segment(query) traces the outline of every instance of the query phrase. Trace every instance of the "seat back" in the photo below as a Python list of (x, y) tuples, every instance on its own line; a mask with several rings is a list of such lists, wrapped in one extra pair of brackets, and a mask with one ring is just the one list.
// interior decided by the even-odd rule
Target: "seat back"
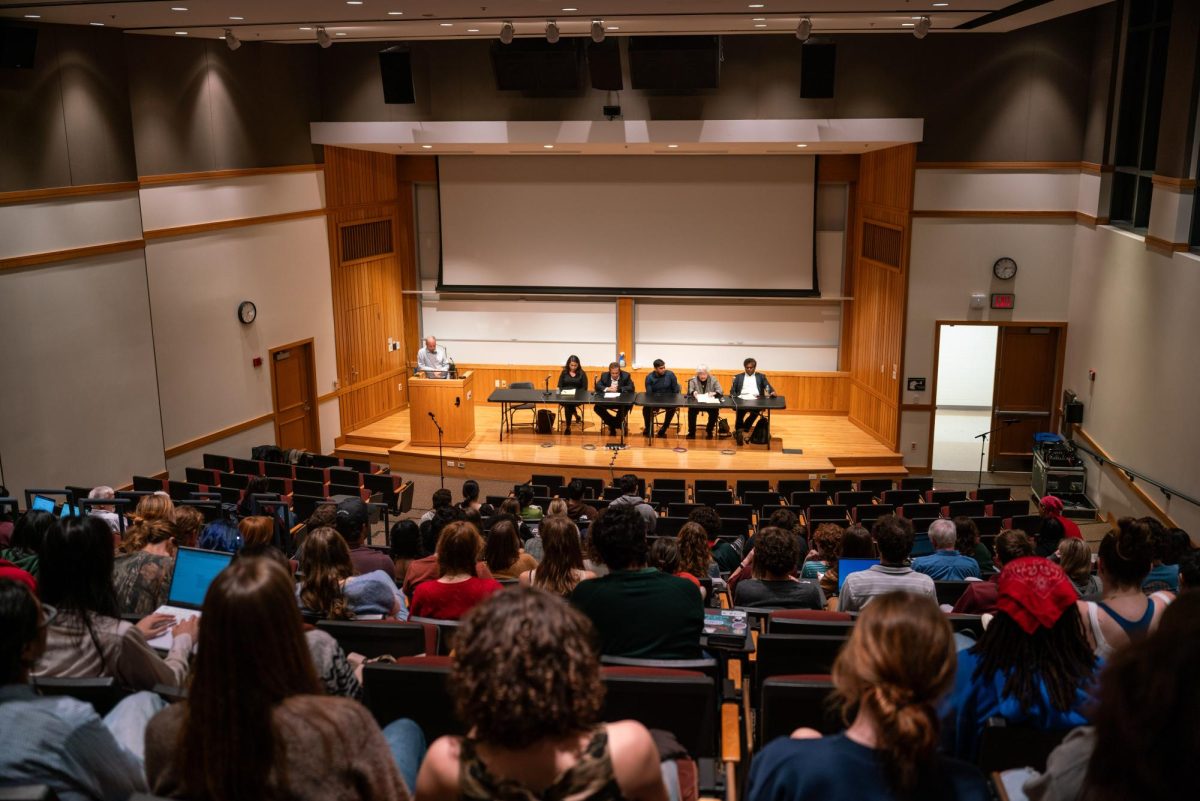
[(220, 471), (230, 471), (230, 457), (216, 454), (206, 453), (202, 455), (203, 468)]
[(809, 507), (808, 520), (812, 522), (835, 521), (847, 520), (847, 510), (845, 506), (841, 505), (818, 505)]
[(218, 477), (221, 487), (226, 487), (240, 490), (244, 490), (248, 487), (249, 481), (249, 477), (245, 475), (231, 472), (226, 473), (220, 473)]
[(723, 519), (727, 518), (743, 520), (750, 524), (753, 517), (754, 508), (748, 504), (734, 504), (718, 504), (715, 509), (719, 516)]
[(410, 615), (408, 622), (435, 626), (438, 630), (437, 654), (444, 656), (450, 654), (454, 647), (453, 640), (461, 621), (419, 617)]
[(757, 639), (753, 703), (757, 703), (763, 682), (772, 676), (792, 674), (829, 674), (838, 653), (846, 641), (846, 637), (839, 635), (803, 635), (763, 633)]
[(367, 472), (361, 474), (362, 486), (373, 494), (379, 493), (382, 502), (386, 504), (390, 509), (395, 510), (398, 499), (398, 489), (401, 484), (401, 477), (386, 473), (371, 473)]
[(697, 489), (694, 494), (695, 500), (697, 504), (713, 507), (724, 504), (731, 504), (733, 500), (733, 493), (727, 489), (721, 490)]
[(934, 582), (938, 603), (952, 606), (956, 603), (966, 590), (970, 583), (966, 581), (955, 581), (943, 580)]
[(751, 521), (740, 517), (722, 517), (721, 522), (720, 537), (740, 537), (749, 533)]
[(420, 624), (395, 621), (354, 620), (350, 621), (334, 620), (322, 620), (317, 623), (318, 629), (327, 633), (336, 639), (345, 653), (358, 653), (368, 658), (374, 658), (386, 655), (397, 657), (437, 653), (437, 626), (424, 626)]
[(361, 487), (362, 483), (360, 474), (355, 470), (340, 468), (329, 468), (327, 472), (330, 484), (337, 484), (346, 486)]
[(789, 501), (790, 505), (796, 507), (802, 513), (807, 514), (807, 510), (812, 506), (825, 505), (829, 503), (829, 496), (827, 492), (821, 491), (800, 491), (792, 493), (789, 497)]
[(153, 477), (134, 475), (132, 481), (134, 491), (143, 492), (157, 492), (164, 490), (164, 483), (162, 479)]
[(928, 495), (928, 502), (935, 503), (941, 505), (946, 505), (953, 502), (967, 500), (967, 492), (958, 490), (933, 490)]
[(861, 491), (841, 491), (836, 494), (836, 503), (850, 508), (861, 505), (871, 504), (874, 498), (870, 492)]
[(361, 474), (369, 474), (373, 472), (371, 460), (343, 457), (341, 461), (343, 467), (351, 469)]
[(970, 493), (972, 498), (989, 503), (1002, 500), (1009, 500), (1011, 497), (1011, 487), (981, 487)]
[(291, 479), (294, 477), (294, 468), (290, 463), (268, 462), (263, 462), (263, 468), (265, 475), (272, 477)]
[(263, 473), (262, 464), (257, 460), (237, 458), (231, 459), (232, 471), (239, 474), (253, 476), (261, 476)]
[(785, 498), (790, 499), (793, 493), (798, 492), (810, 491), (812, 488), (812, 483), (810, 479), (781, 479), (777, 481), (776, 490)]
[(395, 663), (370, 663), (363, 667), (363, 702), (382, 727), (402, 717), (411, 719), (420, 727), (428, 743), (441, 736), (465, 734), (465, 728), (455, 715), (453, 702), (447, 684), (450, 668), (450, 658), (445, 656), (402, 657)]
[(765, 492), (771, 490), (769, 480), (763, 479), (737, 479), (735, 486), (735, 493), (739, 499), (744, 499), (746, 493), (754, 491)]
[(1012, 523), (1011, 528), (1021, 530), (1031, 537), (1036, 537), (1042, 527), (1043, 518), (1039, 515), (1026, 514), (1012, 517), (1011, 521)]
[(971, 518), (976, 526), (981, 537), (995, 537), (1001, 529), (1002, 518), (993, 516), (976, 516)]
[(868, 527), (877, 519), (885, 515), (893, 514), (895, 508), (890, 504), (882, 503), (880, 504), (866, 504), (855, 507), (855, 520), (862, 525)]
[(894, 482), (890, 479), (861, 479), (858, 483), (858, 489), (861, 491), (869, 491), (876, 497), (881, 497), (883, 493), (892, 490), (894, 486)]
[(840, 492), (847, 492), (853, 490), (853, 482), (849, 479), (821, 479), (818, 485), (819, 490), (834, 496)]
[(185, 470), (185, 477), (187, 482), (209, 486), (214, 486), (218, 485), (217, 474), (217, 470), (188, 467)]
[(687, 517), (696, 509), (701, 508), (705, 505), (697, 503), (673, 503), (669, 505), (668, 512), (668, 516)]
[(693, 485), (694, 491), (698, 493), (702, 491), (725, 491), (729, 489), (727, 481), (722, 479), (695, 479)]
[(981, 735), (977, 763), (980, 770), (989, 774), (1014, 768), (1031, 767), (1040, 772), (1045, 770), (1048, 756), (1062, 741), (1068, 733), (1068, 729), (1044, 730), (1030, 727), (1006, 725), (1002, 719), (991, 719), (985, 725)]
[(131, 692), (117, 685), (115, 677), (78, 678), (48, 677), (35, 677), (30, 680), (36, 693), (43, 696), (68, 696), (92, 705), (98, 715), (105, 715)]
[(779, 493), (772, 491), (760, 491), (756, 490), (746, 492), (744, 498), (744, 504), (760, 512), (760, 519), (762, 516), (761, 511), (766, 507), (777, 507), (782, 505), (781, 499)]
[(678, 490), (686, 493), (686, 479), (660, 478), (655, 478), (652, 483), (653, 489), (657, 490), (661, 489), (666, 490)]
[(651, 492), (651, 501), (665, 505), (678, 504), (686, 503), (686, 490), (681, 488), (677, 489), (660, 488), (656, 483)]
[(789, 736), (795, 729), (803, 727), (817, 730), (824, 734), (837, 734), (843, 727), (840, 717), (828, 702), (833, 690), (833, 683), (829, 675), (780, 675), (766, 679), (762, 684), (758, 719), (759, 725), (756, 737), (759, 747), (776, 738)]
[(883, 497), (883, 501), (898, 507), (908, 504), (918, 503), (922, 502), (922, 494), (916, 490), (891, 490), (884, 493)]
[(323, 503), (333, 504), (335, 502), (324, 497), (323, 492), (319, 495), (311, 495), (293, 494), (292, 499), (293, 511), (299, 521), (304, 521), (311, 517), (316, 508)]
[[(604, 484), (603, 479), (586, 477), (573, 477), (570, 481), (579, 481), (585, 489), (585, 497), (600, 498), (603, 492)], [(591, 496), (586, 495), (589, 488), (591, 491)]]
[(933, 503), (909, 503), (902, 506), (902, 515), (909, 520), (913, 520), (925, 518), (931, 518), (935, 519), (941, 515), (941, 508), (939, 504)]
[(193, 493), (201, 492), (199, 484), (195, 483), (175, 481), (168, 481), (168, 494), (173, 501), (178, 501), (190, 499)]
[(324, 484), (327, 480), (327, 476), (324, 468), (296, 465), (294, 468), (294, 478), (298, 480)]
[(538, 485), (547, 487), (550, 494), (555, 494), (562, 495), (561, 489), (564, 485), (564, 477), (560, 475), (540, 474), (533, 474), (530, 479), (530, 483), (534, 485)]
[(982, 517), (985, 513), (985, 502), (978, 500), (961, 500), (949, 502), (949, 515), (951, 518), (960, 516), (973, 517)]
[(602, 712), (603, 720), (611, 722), (626, 719), (637, 720), (648, 728), (670, 731), (694, 759), (717, 757), (718, 752), (716, 730), (717, 686), (711, 676), (687, 670), (635, 667), (605, 666), (602, 672), (606, 692)]
[(915, 490), (923, 494), (933, 490), (933, 477), (910, 476), (901, 479), (900, 488), (906, 490)]
[(611, 501), (621, 497), (623, 493), (620, 487), (614, 486), (604, 486), (602, 493), (602, 498), (605, 500)]
[(1029, 514), (1031, 503), (1027, 500), (998, 500), (992, 502), (992, 515), (1002, 518), (1011, 518)]
[(655, 531), (655, 535), (659, 537), (676, 537), (681, 529), (688, 521), (686, 517), (676, 517), (668, 516), (666, 517), (660, 517), (656, 522)]
[(846, 620), (779, 617), (777, 611), (770, 616), (766, 625), (766, 631), (773, 634), (814, 635), (831, 636), (847, 638), (852, 630), (855, 622), (851, 619)]

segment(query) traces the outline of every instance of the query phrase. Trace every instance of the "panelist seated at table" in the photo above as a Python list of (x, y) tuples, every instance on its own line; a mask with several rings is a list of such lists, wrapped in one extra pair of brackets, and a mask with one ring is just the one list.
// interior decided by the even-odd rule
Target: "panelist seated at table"
[[(666, 368), (664, 360), (656, 359), (653, 363), (653, 371), (645, 378), (645, 389), (647, 394), (673, 394), (677, 395), (681, 393), (680, 385), (674, 373)], [(643, 409), (644, 429), (643, 433), (645, 437), (650, 438), (654, 435), (653, 426), (653, 418), (658, 408), (646, 406)], [(673, 407), (664, 407), (665, 416), (662, 424), (656, 435), (660, 438), (664, 438), (669, 427), (675, 416), (677, 409)]]
[[(594, 392), (598, 394), (609, 393), (631, 393), (635, 390), (631, 376), (626, 372), (622, 370), (617, 362), (611, 362), (608, 371), (596, 378)], [(618, 406), (596, 402), (593, 406), (594, 411), (610, 434), (616, 435), (622, 426), (630, 408), (626, 406)]]
[(448, 357), (445, 348), (438, 345), (435, 336), (426, 336), (425, 341), (425, 347), (419, 350), (417, 356), (417, 371), (428, 378), (447, 378), (454, 364)]
[[(586, 374), (583, 370), (578, 356), (570, 355), (558, 379), (557, 387), (560, 392), (564, 390), (574, 390), (577, 397), (586, 392), (588, 387), (588, 379)], [(580, 404), (560, 405), (564, 417), (566, 434), (570, 434), (572, 423), (577, 420), (582, 427), (583, 419)]]
[[(705, 395), (720, 399), (724, 393), (718, 378), (709, 373), (707, 365), (701, 365), (697, 367), (695, 376), (689, 379), (687, 387), (687, 394), (689, 398), (694, 399), (700, 395)], [(714, 431), (719, 415), (719, 404), (714, 404), (712, 408), (703, 410), (708, 414), (706, 429), (706, 439), (713, 439)], [(697, 418), (701, 412), (700, 408), (693, 406), (688, 409), (688, 439), (695, 439)]]
[[(754, 398), (763, 397), (771, 398), (776, 396), (776, 392), (765, 374), (756, 371), (757, 363), (754, 358), (746, 358), (744, 362), (744, 372), (734, 377), (731, 392), (734, 397)], [(736, 414), (735, 427), (735, 437), (741, 442), (739, 434), (748, 436), (761, 413), (757, 410), (745, 409), (739, 409)]]

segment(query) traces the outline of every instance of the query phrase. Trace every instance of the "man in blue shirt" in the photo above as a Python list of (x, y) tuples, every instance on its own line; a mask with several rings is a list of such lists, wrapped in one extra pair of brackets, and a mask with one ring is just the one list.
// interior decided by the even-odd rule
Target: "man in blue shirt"
[[(681, 393), (680, 385), (674, 373), (666, 369), (665, 362), (661, 359), (656, 359), (653, 363), (653, 370), (645, 379), (645, 389), (647, 394), (673, 394), (677, 395)], [(644, 437), (649, 438), (654, 437), (653, 424), (653, 418), (658, 409), (653, 407), (645, 406), (643, 410), (644, 428)], [(664, 421), (657, 433), (658, 438), (665, 438), (667, 430), (674, 418), (677, 411), (676, 407), (666, 407)]]
[(936, 581), (962, 581), (968, 578), (981, 578), (978, 564), (973, 557), (963, 555), (956, 550), (957, 531), (952, 520), (941, 518), (930, 524), (929, 537), (935, 550), (933, 554), (914, 559), (911, 564), (914, 571), (928, 575)]

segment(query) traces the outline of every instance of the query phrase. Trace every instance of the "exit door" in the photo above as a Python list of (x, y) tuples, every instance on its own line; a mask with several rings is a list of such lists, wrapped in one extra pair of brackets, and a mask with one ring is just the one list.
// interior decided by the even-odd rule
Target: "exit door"
[(316, 385), (312, 340), (275, 349), (270, 352), (277, 446), (285, 450), (295, 449), (319, 452), (320, 448), (316, 406), (313, 390)]
[(1057, 430), (1057, 398), (1065, 331), (1059, 326), (1002, 326), (998, 340), (992, 422), (993, 433), (989, 453), (989, 469), (1030, 469), (1034, 436), (1038, 433)]

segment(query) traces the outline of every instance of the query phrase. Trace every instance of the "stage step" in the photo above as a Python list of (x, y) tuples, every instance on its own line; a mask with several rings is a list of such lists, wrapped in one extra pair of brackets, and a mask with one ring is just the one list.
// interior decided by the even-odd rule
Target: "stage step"
[(902, 478), (908, 476), (909, 472), (903, 465), (883, 466), (868, 466), (848, 466), (836, 467), (835, 476), (839, 478)]
[(335, 447), (333, 455), (345, 458), (367, 459), (374, 463), (385, 465), (389, 464), (389, 449), (385, 447), (347, 443)]
[(387, 449), (397, 446), (400, 441), (391, 436), (376, 436), (350, 432), (344, 436), (344, 445), (367, 446), (381, 449), (386, 453)]

